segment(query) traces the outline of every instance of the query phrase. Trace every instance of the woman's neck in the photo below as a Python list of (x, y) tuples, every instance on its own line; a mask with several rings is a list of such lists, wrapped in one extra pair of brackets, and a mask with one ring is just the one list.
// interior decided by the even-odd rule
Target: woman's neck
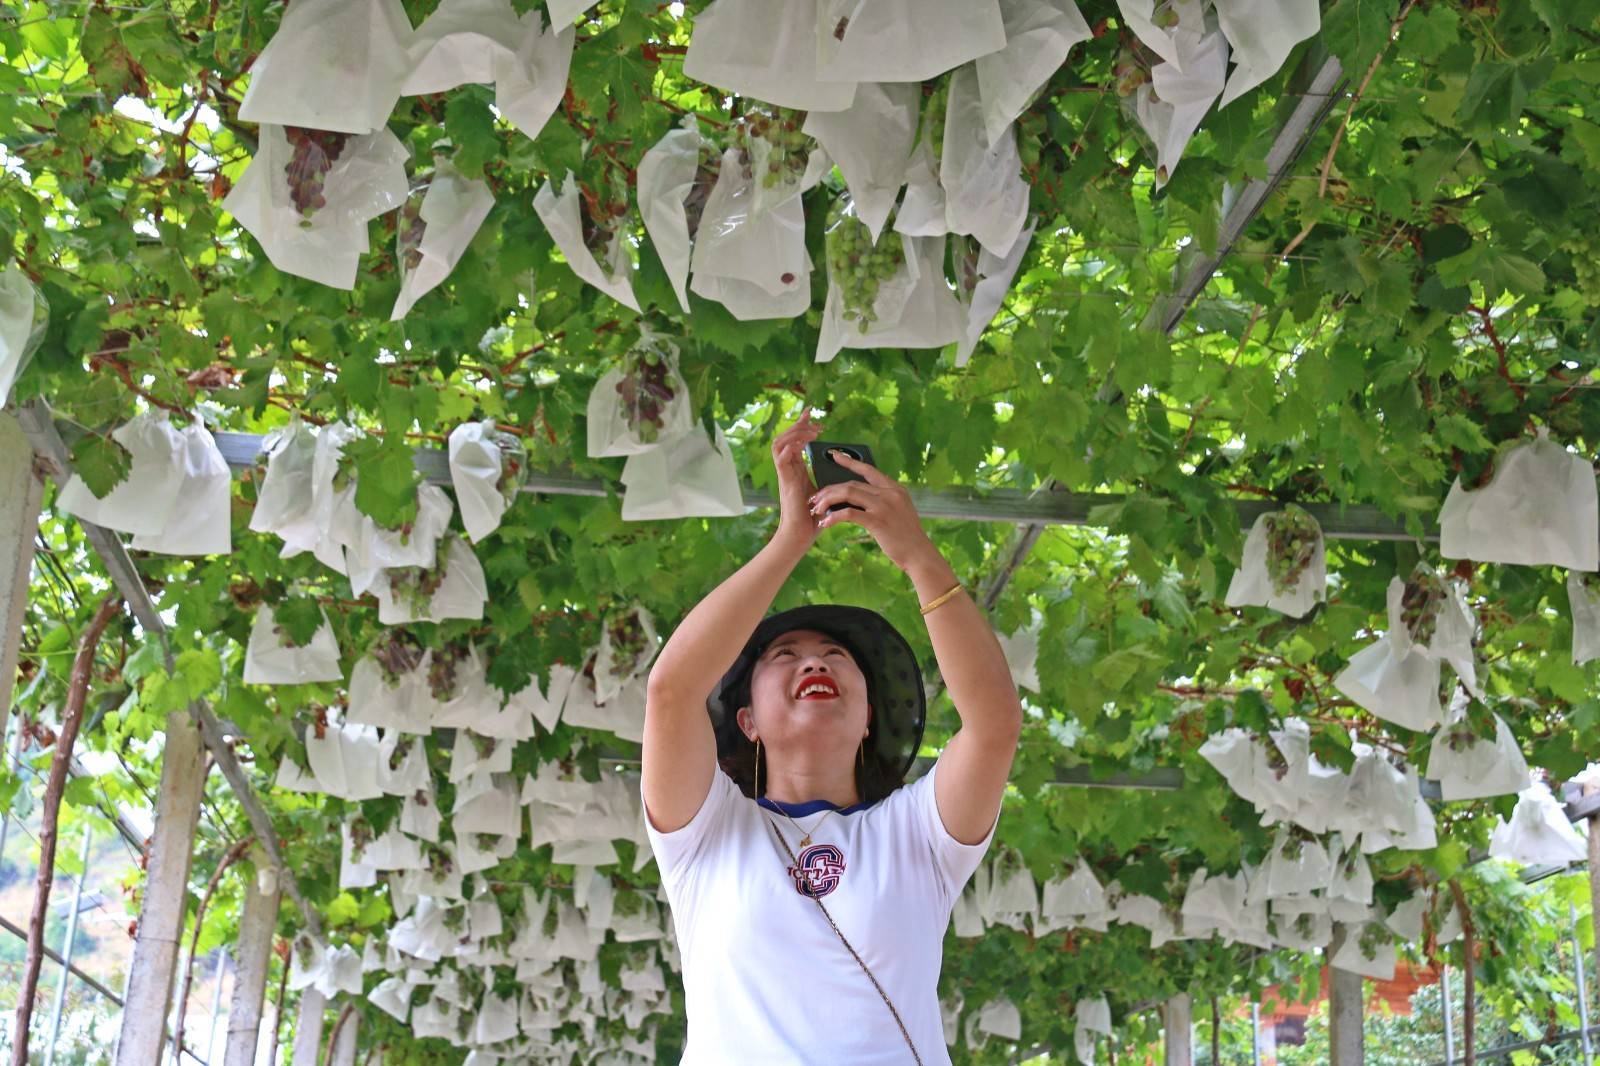
[(800, 803), (815, 800), (825, 800), (840, 808), (852, 806), (860, 801), (852, 771), (808, 774), (802, 770), (777, 769), (769, 778), (763, 765), (761, 796), (782, 803)]

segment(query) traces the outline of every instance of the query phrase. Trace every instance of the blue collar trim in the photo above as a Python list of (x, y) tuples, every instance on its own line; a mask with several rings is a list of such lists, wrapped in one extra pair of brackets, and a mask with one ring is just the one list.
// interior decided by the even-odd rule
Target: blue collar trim
[(822, 799), (790, 803), (772, 800), (764, 795), (755, 801), (764, 807), (792, 817), (800, 817), (816, 813), (823, 810), (832, 810), (844, 816), (872, 807), (876, 801), (864, 802), (841, 808), (829, 801)]

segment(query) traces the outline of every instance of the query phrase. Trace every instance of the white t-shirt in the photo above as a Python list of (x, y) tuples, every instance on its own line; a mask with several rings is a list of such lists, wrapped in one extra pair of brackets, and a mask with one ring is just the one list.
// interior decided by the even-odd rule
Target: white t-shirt
[[(955, 901), (991, 843), (997, 819), (981, 843), (965, 846), (950, 835), (937, 812), (933, 784), (938, 762), (924, 776), (870, 806), (822, 815), (831, 805), (818, 801), (793, 819), (803, 830), (814, 831), (812, 847), (800, 849), (801, 833), (785, 817), (748, 799), (719, 767), (706, 798), (691, 822), (673, 833), (661, 833), (646, 819), (647, 832), (673, 913), (686, 994), (688, 1033), (682, 1066), (774, 1066), (822, 1062), (844, 1066), (903, 1066), (914, 1061), (892, 1014), (813, 900), (796, 889), (801, 880), (810, 886), (891, 999), (926, 1066), (949, 1063), (937, 995), (943, 940)], [(771, 819), (807, 872), (798, 879), (788, 871), (792, 861), (772, 833)]]

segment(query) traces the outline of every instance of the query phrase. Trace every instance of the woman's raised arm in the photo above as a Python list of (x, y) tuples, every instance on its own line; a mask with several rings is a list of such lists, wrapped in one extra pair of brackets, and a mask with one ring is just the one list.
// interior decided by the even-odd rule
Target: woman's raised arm
[(716, 744), (705, 702), (767, 611), (794, 568), (815, 541), (818, 531), (806, 500), (816, 489), (805, 464), (803, 447), (819, 433), (807, 414), (773, 441), (772, 450), (779, 477), (781, 515), (778, 531), (757, 555), (703, 598), (675, 629), (649, 670), (641, 773), (646, 815), (659, 832), (673, 832), (692, 820), (708, 794), (716, 764)]

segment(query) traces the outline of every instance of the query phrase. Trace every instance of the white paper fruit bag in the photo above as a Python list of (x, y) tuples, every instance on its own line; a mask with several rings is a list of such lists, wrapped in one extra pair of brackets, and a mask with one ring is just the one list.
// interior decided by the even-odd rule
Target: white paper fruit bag
[(1572, 648), (1574, 665), (1580, 665), (1600, 657), (1600, 574), (1570, 571), (1566, 579), (1572, 623)]
[[(636, 190), (643, 222), (685, 314), (690, 311), (687, 293), (692, 234), (715, 178), (701, 163), (711, 146), (700, 133), (692, 116), (687, 116), (682, 127), (670, 130), (643, 155), (637, 170)], [(695, 197), (697, 184), (704, 185), (692, 228), (689, 216), (689, 201)]]
[(1500, 716), (1481, 710), (1474, 714), (1463, 701), (1453, 708), (1453, 718), (1435, 734), (1430, 747), (1428, 776), (1439, 782), (1442, 799), (1452, 801), (1517, 793), (1529, 787), (1531, 780), (1526, 762), (1514, 735)]
[(167, 411), (161, 410), (138, 415), (111, 432), (111, 439), (126, 449), (132, 459), (128, 475), (103, 497), (96, 497), (78, 475), (71, 476), (57, 497), (57, 508), (80, 519), (121, 532), (150, 535), (159, 534), (166, 526), (185, 480), (183, 456), (185, 444), (182, 432), (171, 424)]
[(1235, 66), (1219, 102), (1219, 107), (1225, 106), (1244, 93), (1264, 82), (1279, 70), (1296, 44), (1316, 33), (1320, 27), (1320, 7), (1317, 0), (1213, 0), (1221, 28), (1230, 43)]
[(746, 512), (734, 457), (720, 425), (715, 426), (715, 437), (709, 441), (698, 423), (688, 432), (647, 451), (629, 456), (620, 475), (625, 488), (620, 516), (626, 521), (673, 519), (692, 517), (739, 517)]
[(1033, 97), (1065, 62), (1072, 46), (1092, 38), (1092, 31), (1073, 0), (999, 0), (1006, 41), (1004, 48), (976, 58), (976, 69), (986, 129), (990, 143), (998, 142), (1004, 131), (1024, 110)]
[(485, 181), (467, 178), (444, 158), (437, 158), (430, 178), (416, 186), (402, 206), (397, 225), (398, 258), (402, 285), (391, 314), (391, 321), (404, 317), (419, 298), (439, 285), (451, 273), (493, 205), (493, 197)]
[(171, 555), (188, 556), (227, 554), (232, 551), (231, 522), (232, 480), (230, 470), (211, 433), (196, 414), (179, 432), (181, 445), (178, 457), (181, 480), (177, 496), (162, 529), (155, 533), (137, 533), (131, 540), (130, 547), (139, 550)]
[(689, 432), (694, 423), (688, 387), (678, 369), (678, 348), (670, 339), (643, 329), (640, 338), (624, 355), (619, 364), (602, 376), (591, 391), (587, 405), (587, 445), (590, 458), (638, 454)]
[(1326, 570), (1324, 543), (1320, 526), (1309, 512), (1290, 503), (1281, 511), (1268, 511), (1257, 517), (1246, 540), (1240, 566), (1232, 578), (1226, 597), (1227, 606), (1263, 605), (1293, 617), (1303, 617), (1325, 596)]
[(325, 613), (319, 609), (320, 623), (305, 644), (295, 644), (295, 635), (277, 622), (271, 605), (263, 604), (258, 608), (247, 647), (242, 678), (248, 684), (296, 684), (343, 680), (336, 640)]
[(356, 134), (368, 134), (385, 125), (396, 103), (411, 60), (413, 30), (400, 0), (298, 0), (286, 9), (278, 29), (251, 67), (250, 83), (238, 110), (241, 121)]
[(626, 611), (612, 611), (603, 618), (594, 671), (596, 699), (602, 702), (611, 700), (630, 680), (646, 672), (658, 649), (658, 637), (649, 611), (639, 604)]
[(816, 139), (843, 175), (858, 217), (867, 226), (872, 240), (878, 240), (904, 183), (918, 127), (921, 99), (921, 86), (909, 83), (861, 83), (857, 88), (856, 97), (850, 109), (837, 112), (813, 112), (807, 115), (802, 131)]
[(1446, 558), (1528, 565), (1554, 565), (1580, 571), (1600, 571), (1600, 505), (1593, 462), (1550, 439), (1548, 428), (1540, 426), (1535, 440), (1511, 446), (1497, 459), (1491, 482), (1481, 489), (1466, 491), (1457, 478), (1440, 512), (1440, 554)]
[(1588, 853), (1587, 843), (1567, 816), (1565, 810), (1541, 782), (1521, 791), (1510, 820), (1499, 823), (1491, 835), (1489, 854), (1494, 857), (1527, 866), (1548, 865), (1565, 866), (1586, 861)]
[(965, 367), (983, 333), (994, 319), (1019, 269), (1031, 241), (1035, 225), (1031, 221), (1019, 235), (1005, 256), (995, 256), (969, 235), (952, 239), (955, 250), (958, 277), (957, 294), (964, 306), (966, 319), (964, 335), (956, 342), (956, 367)]
[(1029, 203), (1029, 188), (1022, 176), (1020, 155), (1016, 147), (1014, 127), (1009, 126), (996, 138), (991, 138), (986, 128), (976, 69), (970, 66), (957, 69), (950, 77), (938, 174), (945, 199), (946, 223), (950, 233), (974, 235), (987, 251), (1004, 258), (1022, 231)]
[(376, 582), (375, 590), (379, 603), (379, 622), (385, 625), (402, 625), (418, 622), (437, 622), (452, 618), (481, 619), (487, 596), (486, 580), (480, 562), (464, 539), (450, 532), (441, 542), (436, 553), (436, 564), (432, 567), (395, 567), (385, 569)]
[(14, 383), (26, 368), (48, 325), (49, 310), (48, 303), (20, 266), (12, 264), (0, 271), (0, 407), (7, 403)]
[(702, 212), (692, 245), (690, 290), (721, 303), (736, 317), (744, 320), (793, 317), (802, 314), (810, 304), (812, 262), (805, 244), (805, 218), (799, 194), (757, 212), (758, 186), (752, 175), (747, 177), (737, 148), (728, 148), (721, 157), (716, 182)]
[(431, 704), (423, 694), (430, 657), (417, 641), (401, 630), (390, 630), (353, 666), (348, 695), (347, 720), (411, 734), (428, 734), (432, 731)]
[(313, 464), (317, 439), (315, 431), (295, 415), (287, 426), (269, 432), (262, 441), (262, 452), (256, 470), (256, 502), (249, 524), (251, 531), (273, 533), (284, 539), (310, 539), (313, 535)]
[(459, 424), (448, 438), (448, 457), (452, 483), (468, 537), (476, 544), (499, 528), (503, 515), (525, 483), (528, 475), (526, 449), (518, 437), (497, 428), (493, 419)]
[(636, 312), (640, 310), (632, 285), (633, 264), (622, 224), (626, 215), (625, 200), (621, 216), (613, 212), (617, 201), (607, 199), (605, 203), (608, 213), (605, 219), (590, 219), (586, 229), (580, 208), (581, 197), (573, 174), (569, 169), (558, 195), (552, 181), (546, 181), (536, 194), (533, 205), (536, 213), (551, 235), (569, 266), (578, 277)]
[(816, 46), (818, 78), (825, 81), (870, 82), (922, 82), (986, 54), (995, 52), (1006, 46), (1006, 32), (998, 0), (818, 0)]
[(822, 81), (817, 78), (817, 49), (818, 0), (717, 0), (695, 17), (691, 42), (683, 63), (684, 73), (691, 78), (739, 96), (780, 106), (814, 111), (838, 111), (850, 106), (856, 89), (855, 79)]
[(1379, 717), (1411, 730), (1427, 730), (1444, 717), (1439, 695), (1440, 660), (1425, 654), (1423, 649), (1431, 640), (1443, 599), (1426, 580), (1407, 582), (1395, 577), (1388, 586), (1388, 632), (1354, 656), (1333, 682), (1339, 691)]
[(407, 197), (408, 185), (404, 167), (408, 154), (406, 148), (386, 127), (366, 136), (277, 125), (262, 125), (256, 155), (221, 205), (258, 240), (275, 268), (343, 290), (353, 288), (359, 259), (368, 249), (367, 222), (399, 206)]

